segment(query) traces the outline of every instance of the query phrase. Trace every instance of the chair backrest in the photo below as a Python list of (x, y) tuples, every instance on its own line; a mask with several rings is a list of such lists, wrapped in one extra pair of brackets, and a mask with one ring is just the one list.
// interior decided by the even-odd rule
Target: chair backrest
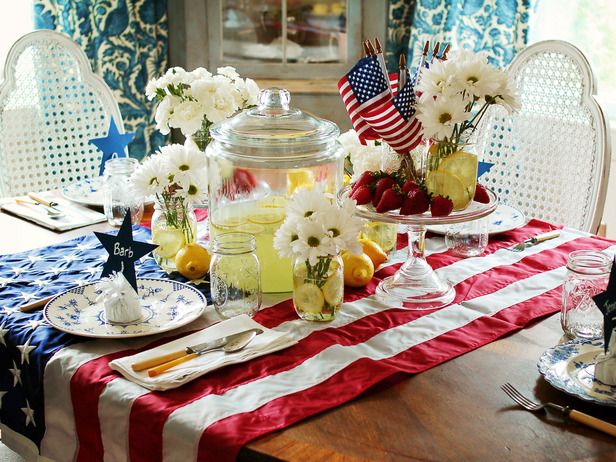
[(0, 197), (19, 195), (32, 191), (48, 190), (98, 174), (102, 153), (88, 140), (106, 135), (110, 117), (114, 118), (120, 132), (124, 131), (119, 108), (110, 90), (102, 79), (93, 72), (85, 54), (73, 40), (63, 34), (41, 29), (23, 36), (13, 45), (8, 54), (4, 70), (4, 78), (0, 86)]
[(588, 61), (578, 48), (564, 41), (543, 41), (530, 46), (519, 53), (510, 66), (510, 72), (520, 94), (521, 110), (509, 117), (502, 108), (495, 108), (484, 119), (478, 133), (478, 152), (481, 158), (496, 165), (479, 180), (498, 193), (501, 202), (519, 209), (528, 216), (591, 232), (597, 232), (603, 212), (609, 174), (611, 150), (609, 132), (603, 111), (595, 99), (596, 83)]

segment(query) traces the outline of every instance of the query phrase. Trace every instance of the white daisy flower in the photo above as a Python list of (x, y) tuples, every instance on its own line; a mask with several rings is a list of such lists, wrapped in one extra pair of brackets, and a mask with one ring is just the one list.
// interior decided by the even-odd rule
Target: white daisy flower
[[(335, 206), (324, 212), (320, 212), (314, 215), (314, 221), (318, 221), (326, 230), (330, 237), (337, 251), (347, 250), (356, 255), (360, 255), (363, 251), (358, 239), (359, 234), (363, 226), (363, 221), (353, 216), (353, 211), (349, 214), (346, 207), (339, 207)], [(348, 206), (355, 208), (354, 201), (349, 201)]]
[(306, 218), (317, 212), (324, 211), (331, 207), (331, 201), (326, 197), (324, 193), (317, 188), (310, 190), (304, 187), (296, 189), (296, 190), (288, 207), (287, 213), (289, 215), (301, 218)]
[(181, 183), (174, 178), (174, 181), (182, 188), (175, 191), (175, 195), (186, 198), (187, 199), (194, 203), (202, 202), (208, 198), (208, 189), (207, 178), (204, 170), (192, 174), (189, 180), (183, 177)]
[(423, 125), (425, 135), (431, 138), (441, 140), (451, 137), (455, 124), (462, 123), (473, 115), (465, 111), (466, 103), (462, 100), (461, 96), (455, 96), (450, 98), (439, 98), (429, 104), (419, 103), (417, 117)]
[(190, 149), (190, 143), (186, 145), (174, 144), (160, 148), (160, 153), (164, 156), (167, 172), (173, 176), (175, 182), (185, 190), (192, 184), (196, 182), (198, 176), (205, 172), (206, 159), (202, 152), (196, 149)]
[(315, 265), (319, 257), (337, 254), (336, 249), (334, 244), (328, 233), (322, 224), (309, 219), (298, 222), (298, 239), (291, 244), (294, 255), (301, 260), (308, 260), (311, 265)]
[(421, 79), (418, 84), (416, 91), (421, 94), (420, 101), (429, 101), (436, 97), (447, 97), (453, 95), (458, 90), (452, 86), (454, 79), (454, 64), (450, 61), (443, 61), (435, 60), (429, 69), (422, 70)]
[(468, 59), (463, 62), (456, 64), (456, 68), (454, 85), (465, 98), (469, 100), (475, 98), (481, 99), (486, 95), (492, 95), (498, 89), (499, 85), (498, 71), (486, 62), (481, 59)]
[[(495, 103), (504, 107), (509, 114), (520, 110), (521, 106), (515, 85), (505, 73), (501, 71), (503, 75), (498, 89), (494, 92), (494, 99)], [(486, 97), (487, 100), (490, 97)]]
[(298, 238), (298, 220), (294, 217), (287, 217), (282, 225), (278, 229), (275, 234), (273, 243), (274, 247), (278, 252), (281, 257), (293, 258), (294, 256), (292, 245)]
[(143, 163), (132, 173), (130, 180), (132, 189), (137, 196), (143, 198), (155, 194), (161, 194), (169, 184), (168, 172), (166, 168), (165, 163), (159, 154), (144, 159)]

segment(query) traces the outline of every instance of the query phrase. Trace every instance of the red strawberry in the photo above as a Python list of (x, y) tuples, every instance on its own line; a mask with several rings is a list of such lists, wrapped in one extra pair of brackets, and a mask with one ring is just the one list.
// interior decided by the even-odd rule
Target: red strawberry
[(419, 189), (419, 187), (415, 181), (413, 180), (407, 180), (402, 187), (402, 191), (405, 193), (409, 193), (411, 190), (415, 189)]
[(453, 203), (450, 198), (439, 195), (432, 198), (431, 207), (431, 215), (434, 217), (439, 217), (448, 216), (452, 212), (453, 208)]
[(351, 191), (353, 192), (361, 186), (368, 186), (372, 184), (376, 181), (376, 177), (375, 172), (369, 171), (364, 171), (353, 185)]
[(350, 197), (356, 201), (358, 205), (368, 204), (372, 199), (372, 194), (371, 190), (368, 186), (364, 185), (359, 187), (352, 193)]
[(473, 200), (482, 203), (488, 203), (490, 202), (490, 198), (488, 193), (485, 187), (477, 182), (474, 198)]
[(400, 210), (400, 214), (405, 215), (420, 214), (426, 212), (430, 206), (430, 202), (428, 194), (423, 190), (419, 188), (415, 189), (412, 189), (408, 192)]
[(402, 204), (404, 197), (401, 193), (399, 186), (395, 188), (391, 188), (384, 191), (380, 200), (376, 208), (377, 213), (381, 213), (399, 208)]
[(372, 204), (376, 207), (379, 203), (382, 196), (385, 191), (392, 188), (396, 183), (394, 179), (390, 177), (383, 177), (376, 182), (375, 192), (372, 200)]

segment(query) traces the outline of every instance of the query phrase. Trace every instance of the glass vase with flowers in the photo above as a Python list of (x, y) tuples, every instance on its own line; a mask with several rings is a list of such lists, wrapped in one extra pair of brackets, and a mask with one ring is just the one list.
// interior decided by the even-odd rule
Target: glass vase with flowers
[(428, 192), (435, 196), (439, 195), (451, 198), (455, 210), (464, 210), (472, 200), (475, 193), (478, 163), (472, 140), (473, 136), (483, 117), (491, 106), (496, 105), (502, 106), (509, 112), (517, 111), (519, 105), (514, 86), (505, 71), (491, 66), (484, 55), (464, 50), (452, 53), (451, 60), (435, 60), (428, 69), (422, 71), (416, 91), (421, 95), (417, 104), (417, 118), (422, 123), (427, 152), (425, 159), (425, 185)]
[(155, 154), (146, 158), (133, 174), (131, 178), (132, 187), (137, 196), (156, 196), (156, 202), (151, 224), (152, 232), (152, 242), (158, 245), (153, 254), (156, 261), (163, 270), (170, 272), (176, 270), (175, 255), (188, 244), (195, 241), (197, 223), (193, 206), (195, 202), (203, 201), (207, 195), (207, 179), (206, 168), (201, 154), (191, 142), (184, 145), (174, 144), (163, 147)]
[(363, 251), (357, 237), (365, 221), (354, 216), (356, 202), (347, 198), (339, 204), (331, 197), (318, 190), (312, 190), (302, 187), (294, 193), (288, 206), (285, 220), (274, 236), (274, 246), (281, 257), (289, 257), (293, 259), (293, 301), (296, 311), (300, 318), (313, 321), (329, 321), (334, 319), (339, 311), (343, 301), (344, 289), (344, 278), (343, 265), (340, 253), (344, 250), (360, 256)]

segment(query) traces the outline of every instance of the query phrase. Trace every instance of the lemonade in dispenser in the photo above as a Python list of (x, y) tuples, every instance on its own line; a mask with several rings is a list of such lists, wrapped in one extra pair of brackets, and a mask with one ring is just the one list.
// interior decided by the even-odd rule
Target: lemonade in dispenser
[(316, 188), (334, 196), (342, 184), (343, 164), (343, 149), (336, 139), (340, 131), (335, 124), (289, 106), (290, 96), (286, 90), (275, 88), (264, 89), (260, 94), (258, 107), (246, 110), (231, 118), (211, 128), (212, 140), (207, 149), (209, 185), (209, 215), (211, 240), (218, 234), (229, 232), (245, 232), (255, 236), (257, 245), (256, 252), (261, 265), (261, 277), (263, 293), (288, 292), (292, 291), (292, 263), (290, 259), (280, 258), (273, 246), (273, 235), (285, 219), (285, 208), (288, 200), (296, 189), (301, 187)]

